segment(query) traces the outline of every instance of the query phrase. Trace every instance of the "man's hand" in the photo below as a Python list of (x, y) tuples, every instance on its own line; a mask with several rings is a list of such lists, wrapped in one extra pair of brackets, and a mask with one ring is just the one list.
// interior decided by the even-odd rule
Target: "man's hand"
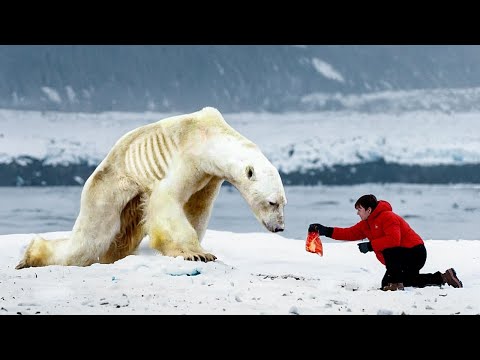
[(308, 232), (310, 232), (314, 231), (319, 233), (319, 235), (330, 237), (332, 237), (333, 229), (332, 227), (327, 227), (317, 223), (315, 223), (309, 225)]
[(373, 251), (373, 250), (372, 246), (370, 242), (362, 242), (358, 244), (357, 244), (360, 251), (360, 252), (365, 253), (370, 252), (368, 251)]

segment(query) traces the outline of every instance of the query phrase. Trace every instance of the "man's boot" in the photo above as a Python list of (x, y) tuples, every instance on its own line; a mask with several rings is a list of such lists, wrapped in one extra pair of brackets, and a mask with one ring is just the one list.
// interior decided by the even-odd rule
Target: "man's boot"
[(444, 285), (445, 283), (453, 287), (458, 288), (462, 288), (463, 286), (462, 282), (459, 280), (454, 269), (450, 268), (445, 271), (445, 273), (441, 274)]
[(383, 287), (382, 290), (385, 291), (389, 291), (404, 290), (404, 286), (403, 283), (389, 283)]

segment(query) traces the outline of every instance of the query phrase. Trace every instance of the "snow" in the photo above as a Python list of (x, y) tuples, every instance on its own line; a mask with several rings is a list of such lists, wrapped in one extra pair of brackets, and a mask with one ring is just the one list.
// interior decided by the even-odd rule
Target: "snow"
[[(358, 314), (381, 315), (433, 315), (438, 314), (461, 315), (480, 314), (480, 281), (478, 277), (480, 270), (480, 242), (464, 240), (425, 240), (428, 256), (423, 272), (443, 271), (453, 266), (465, 287), (459, 289), (447, 286), (418, 288), (407, 287), (404, 291), (386, 292), (379, 290), (380, 282), (385, 270), (372, 253), (363, 254), (359, 252), (356, 241), (323, 242), (324, 257), (305, 251), (305, 241), (289, 239), (277, 234), (262, 232), (240, 234), (223, 231), (207, 230), (202, 246), (217, 257), (217, 261), (208, 263), (185, 261), (182, 257), (174, 258), (163, 256), (148, 246), (148, 237), (143, 240), (137, 252), (112, 264), (94, 264), (87, 267), (65, 266), (49, 266), (14, 270), (33, 234), (13, 234), (0, 236), (0, 314), (151, 314), (200, 315), (204, 314), (287, 315), (354, 315)], [(68, 231), (41, 234), (50, 240), (69, 235)]]

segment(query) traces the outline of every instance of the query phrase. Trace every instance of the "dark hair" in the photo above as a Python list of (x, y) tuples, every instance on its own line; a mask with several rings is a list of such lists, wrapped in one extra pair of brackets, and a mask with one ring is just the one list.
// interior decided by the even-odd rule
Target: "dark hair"
[(372, 194), (367, 194), (369, 195), (364, 195), (359, 198), (356, 202), (354, 206), (356, 208), (359, 206), (361, 206), (366, 210), (370, 207), (373, 211), (376, 207), (378, 205), (378, 201), (376, 197)]

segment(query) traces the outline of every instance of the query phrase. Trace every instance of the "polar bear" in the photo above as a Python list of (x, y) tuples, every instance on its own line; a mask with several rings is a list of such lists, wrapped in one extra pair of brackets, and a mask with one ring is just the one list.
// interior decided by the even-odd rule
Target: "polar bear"
[(278, 171), (255, 144), (228, 125), (219, 111), (211, 106), (199, 111), (171, 117), (134, 129), (121, 137), (86, 181), (82, 190), (79, 213), (69, 238), (48, 240), (37, 235), (32, 239), (16, 269), (52, 265), (88, 266), (94, 263), (112, 263), (134, 252), (144, 237), (149, 236), (150, 246), (164, 256), (181, 256), (186, 260), (207, 262), (216, 260), (216, 256), (205, 251), (200, 244), (207, 228), (214, 202), (224, 181), (230, 182), (241, 194), (260, 223), (271, 232), (284, 231), (284, 207), (287, 202), (283, 184)]

